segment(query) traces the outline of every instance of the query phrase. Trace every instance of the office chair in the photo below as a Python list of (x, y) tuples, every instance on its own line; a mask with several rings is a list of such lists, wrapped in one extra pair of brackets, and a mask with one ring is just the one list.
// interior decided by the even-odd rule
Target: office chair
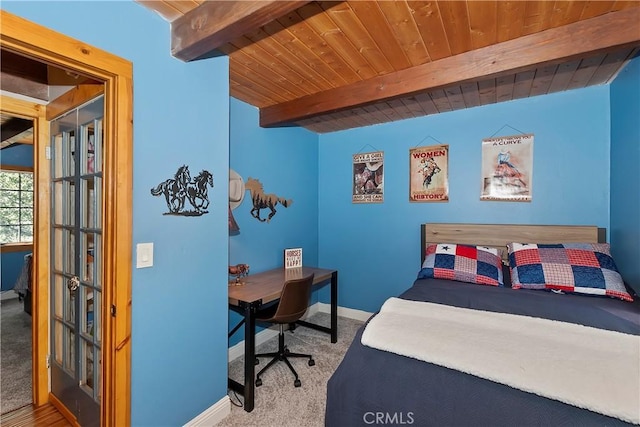
[(304, 278), (285, 281), (280, 298), (278, 303), (263, 310), (259, 310), (256, 314), (256, 319), (260, 321), (272, 323), (279, 325), (279, 346), (277, 352), (258, 354), (256, 355), (255, 364), (259, 364), (258, 357), (272, 357), (273, 359), (263, 368), (258, 372), (255, 385), (260, 387), (262, 384), (261, 375), (277, 361), (284, 361), (295, 376), (294, 387), (300, 387), (301, 383), (295, 370), (287, 358), (308, 358), (308, 366), (314, 366), (315, 362), (310, 354), (291, 353), (284, 343), (284, 325), (296, 322), (303, 316), (308, 307), (314, 275), (312, 274)]

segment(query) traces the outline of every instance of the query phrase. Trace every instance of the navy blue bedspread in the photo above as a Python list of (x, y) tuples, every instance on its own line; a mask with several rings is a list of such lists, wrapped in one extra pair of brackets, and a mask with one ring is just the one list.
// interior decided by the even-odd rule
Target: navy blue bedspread
[[(325, 425), (330, 427), (379, 425), (452, 426), (618, 426), (629, 424), (619, 420), (447, 368), (365, 346), (360, 343), (364, 325), (356, 335), (343, 360), (328, 382)], [(406, 299), (439, 303), (460, 307), (540, 317), (574, 323), (632, 334), (640, 336), (640, 300), (632, 303), (604, 297), (562, 294), (558, 295), (545, 291), (517, 290), (433, 279), (421, 279), (399, 297)]]

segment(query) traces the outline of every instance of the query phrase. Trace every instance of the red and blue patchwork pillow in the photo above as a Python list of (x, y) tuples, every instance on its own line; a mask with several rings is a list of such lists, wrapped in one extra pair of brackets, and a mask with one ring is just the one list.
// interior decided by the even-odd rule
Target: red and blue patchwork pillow
[(453, 280), (484, 285), (503, 286), (503, 279), (500, 254), (497, 249), (492, 248), (458, 244), (429, 244), (426, 249), (426, 256), (417, 278), (433, 278)]
[(632, 296), (627, 292), (621, 276), (610, 253), (610, 246), (606, 243), (591, 244), (587, 243), (543, 244), (511, 243), (508, 246), (511, 273), (512, 289), (553, 289), (567, 292), (610, 296), (633, 302)]

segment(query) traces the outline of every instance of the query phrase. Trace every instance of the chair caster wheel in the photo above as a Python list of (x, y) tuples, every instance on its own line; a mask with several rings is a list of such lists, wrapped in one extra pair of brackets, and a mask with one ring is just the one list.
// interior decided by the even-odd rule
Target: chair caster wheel
[(298, 379), (297, 378), (294, 382), (294, 386), (297, 387), (301, 387), (301, 381)]
[(312, 359), (311, 358), (308, 362), (308, 366), (313, 366), (315, 365), (315, 361)]
[(262, 385), (262, 381), (261, 379), (257, 379), (255, 383), (255, 386), (258, 387)]

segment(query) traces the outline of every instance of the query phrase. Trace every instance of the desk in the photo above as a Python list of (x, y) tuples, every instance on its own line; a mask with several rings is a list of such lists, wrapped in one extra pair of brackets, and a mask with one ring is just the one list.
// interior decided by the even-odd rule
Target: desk
[(331, 286), (331, 324), (329, 328), (303, 321), (296, 322), (297, 324), (319, 330), (330, 334), (332, 343), (337, 342), (337, 271), (312, 267), (285, 270), (283, 267), (256, 274), (251, 274), (241, 280), (245, 283), (241, 285), (230, 284), (228, 290), (229, 307), (244, 316), (244, 320), (229, 333), (229, 337), (235, 333), (244, 321), (244, 385), (229, 378), (228, 387), (243, 395), (245, 411), (250, 412), (254, 409), (255, 375), (255, 313), (263, 305), (278, 299), (281, 293), (285, 280), (299, 278), (314, 274), (313, 286), (324, 285), (330, 280)]

